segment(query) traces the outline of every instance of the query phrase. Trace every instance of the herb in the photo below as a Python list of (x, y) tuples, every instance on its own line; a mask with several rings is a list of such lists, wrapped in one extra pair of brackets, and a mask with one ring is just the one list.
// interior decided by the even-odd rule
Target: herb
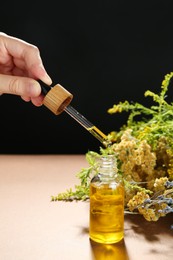
[(173, 76), (173, 72), (165, 76), (161, 86), (161, 90), (159, 94), (154, 93), (148, 90), (144, 93), (145, 97), (151, 97), (154, 103), (151, 107), (147, 107), (139, 103), (135, 103), (126, 101), (115, 104), (112, 108), (108, 109), (108, 114), (114, 114), (124, 112), (130, 113), (126, 124), (122, 126), (118, 132), (114, 131), (108, 134), (108, 138), (113, 144), (107, 148), (100, 148), (100, 154), (92, 151), (86, 153), (86, 159), (89, 163), (89, 167), (81, 170), (76, 176), (80, 181), (80, 185), (76, 185), (74, 191), (70, 189), (65, 192), (52, 197), (52, 201), (59, 200), (69, 201), (78, 200), (84, 200), (89, 199), (89, 188), (90, 180), (97, 171), (97, 158), (104, 154), (114, 154), (117, 160), (119, 173), (123, 177), (125, 185), (125, 212), (142, 214), (147, 221), (155, 221), (173, 211), (173, 124), (173, 103), (166, 102), (168, 87)]
[(77, 185), (76, 184), (74, 192), (72, 189), (66, 190), (66, 192), (62, 193), (60, 193), (56, 196), (52, 196), (52, 201), (62, 200), (64, 201), (83, 200), (83, 201), (89, 199), (89, 187), (90, 181), (93, 176), (93, 172), (94, 170), (96, 174), (97, 162), (96, 164), (96, 159), (101, 156), (97, 153), (91, 151), (86, 154), (86, 159), (88, 162), (90, 166), (91, 167), (81, 169), (81, 171), (80, 172), (76, 174), (76, 176), (80, 181), (80, 185)]

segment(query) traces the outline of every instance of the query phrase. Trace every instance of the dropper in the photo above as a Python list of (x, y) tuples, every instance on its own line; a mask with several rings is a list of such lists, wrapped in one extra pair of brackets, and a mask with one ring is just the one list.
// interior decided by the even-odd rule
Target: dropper
[(43, 102), (44, 105), (56, 115), (58, 115), (64, 111), (67, 113), (80, 124), (96, 138), (106, 147), (110, 146), (111, 144), (106, 135), (101, 131), (92, 123), (89, 121), (75, 109), (70, 105), (70, 103), (73, 99), (73, 95), (63, 87), (59, 84), (58, 84), (53, 87), (48, 87), (48, 86), (41, 83), (42, 91), (45, 96)]

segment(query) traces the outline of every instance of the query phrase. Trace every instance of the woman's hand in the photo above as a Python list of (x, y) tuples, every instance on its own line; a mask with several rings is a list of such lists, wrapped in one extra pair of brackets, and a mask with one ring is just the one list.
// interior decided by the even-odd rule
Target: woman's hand
[(6, 93), (11, 94), (19, 95), (23, 100), (27, 101), (31, 101), (36, 106), (42, 105), (43, 97), (41, 94), (41, 88), (37, 80), (42, 80), (45, 84), (50, 85), (52, 84), (52, 80), (47, 73), (43, 65), (42, 59), (41, 59), (39, 50), (37, 47), (22, 40), (8, 35), (0, 32), (0, 94)]

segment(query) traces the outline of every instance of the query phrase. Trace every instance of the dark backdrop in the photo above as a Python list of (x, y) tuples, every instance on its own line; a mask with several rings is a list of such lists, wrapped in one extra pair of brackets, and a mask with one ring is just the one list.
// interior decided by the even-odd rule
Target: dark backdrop
[[(90, 1), (72, 0), (55, 1), (25, 1), (19, 5), (14, 1), (1, 3), (0, 30), (7, 33), (25, 40), (39, 47), (44, 64), (54, 83), (60, 83), (74, 95), (71, 105), (92, 122), (106, 134), (113, 130), (118, 130), (120, 126), (126, 122), (127, 115), (109, 115), (106, 110), (117, 102), (126, 100), (142, 102), (146, 105), (148, 101), (144, 98), (144, 92), (148, 89), (156, 92), (160, 91), (161, 82), (165, 74), (173, 71), (173, 14), (171, 1), (140, 1), (94, 0)], [(46, 107), (37, 108), (30, 103), (26, 103), (16, 96), (2, 95), (0, 101), (1, 130), (0, 153), (85, 153), (89, 150), (99, 151), (100, 143), (81, 126), (64, 112), (58, 116), (53, 115)]]

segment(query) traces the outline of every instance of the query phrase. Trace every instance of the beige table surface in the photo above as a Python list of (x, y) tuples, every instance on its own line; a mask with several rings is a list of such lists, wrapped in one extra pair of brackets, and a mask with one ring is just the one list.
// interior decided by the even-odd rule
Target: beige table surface
[(89, 202), (51, 202), (51, 196), (64, 191), (78, 183), (76, 175), (82, 168), (88, 166), (84, 155), (0, 155), (0, 260), (86, 260), (95, 259), (99, 260), (106, 259), (113, 259), (122, 260), (126, 259), (135, 260), (158, 260), (173, 259), (173, 230), (170, 229), (170, 225), (173, 224), (173, 215), (169, 214), (155, 223), (145, 221), (143, 217), (138, 215), (125, 215), (125, 237), (123, 242), (115, 245), (102, 245), (91, 243), (88, 237), (88, 230)]

